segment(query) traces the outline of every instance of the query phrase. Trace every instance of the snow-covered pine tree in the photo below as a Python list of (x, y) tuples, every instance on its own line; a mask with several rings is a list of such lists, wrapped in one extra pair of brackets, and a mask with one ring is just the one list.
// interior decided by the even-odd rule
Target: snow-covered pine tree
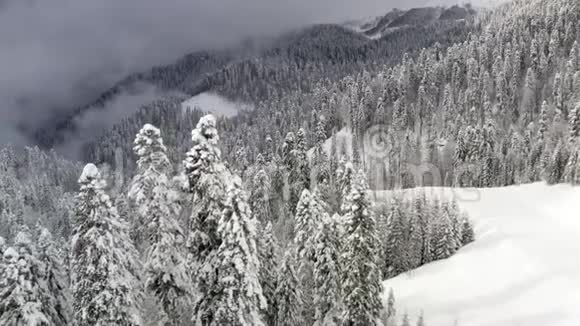
[(548, 184), (555, 184), (561, 182), (565, 172), (570, 156), (568, 148), (564, 141), (560, 139), (557, 144), (546, 168), (545, 174), (544, 178)]
[(189, 230), (187, 242), (189, 263), (188, 267), (192, 273), (193, 287), (199, 294), (193, 306), (193, 320), (203, 326), (210, 325), (215, 319), (216, 299), (219, 292), (218, 271), (221, 265), (218, 250), (221, 244), (221, 238), (218, 231), (218, 224), (224, 207), (225, 195), (225, 184), (231, 175), (221, 160), (221, 153), (218, 147), (219, 137), (216, 127), (216, 119), (211, 115), (206, 115), (200, 119), (196, 127), (192, 132), (192, 139), (193, 145), (184, 162), (185, 170), (189, 180), (189, 190), (193, 197), (193, 208), (188, 222)]
[(119, 325), (128, 326), (141, 325), (140, 315), (136, 300), (137, 283), (136, 276), (136, 264), (135, 260), (137, 253), (128, 236), (128, 228), (126, 222), (120, 219), (109, 197), (104, 190), (106, 185), (95, 165), (89, 164), (85, 166), (79, 180), (80, 190), (77, 196), (77, 203), (71, 247), (71, 263), (74, 324), (79, 326), (98, 325)]
[(317, 148), (317, 151), (321, 151), (323, 149), (322, 147), (327, 139), (326, 130), (326, 120), (324, 116), (319, 116), (319, 117), (316, 123), (315, 132), (315, 144)]
[(296, 143), (295, 134), (292, 132), (288, 132), (285, 137), (284, 142), (281, 148), (281, 162), (287, 171), (292, 171), (295, 165), (293, 152), (295, 151)]
[(310, 182), (312, 183), (309, 188), (315, 188), (319, 190), (321, 196), (326, 202), (330, 202), (333, 197), (331, 186), (331, 179), (330, 160), (323, 143), (326, 141), (325, 124), (325, 117), (320, 117), (316, 127), (316, 133), (315, 146), (313, 150), (313, 156), (310, 165)]
[(377, 101), (376, 108), (373, 117), (373, 121), (372, 121), (374, 125), (381, 125), (385, 123), (387, 118), (387, 111), (385, 107), (385, 102), (382, 97), (379, 97)]
[(451, 235), (453, 243), (451, 254), (455, 253), (462, 245), (462, 225), (460, 217), (461, 212), (457, 202), (454, 198), (452, 201), (444, 203), (444, 205), (440, 211), (445, 211), (441, 214), (447, 215), (451, 230)]
[(289, 249), (286, 253), (279, 271), (278, 276), (277, 286), (275, 294), (275, 299), (277, 304), (277, 308), (275, 324), (277, 326), (300, 326), (304, 325), (302, 318), (302, 308), (303, 306), (301, 288), (295, 269), (295, 263), (294, 258), (296, 254), (294, 249)]
[(422, 190), (415, 196), (414, 203), (414, 210), (415, 216), (414, 221), (416, 225), (413, 226), (416, 230), (418, 243), (416, 244), (415, 249), (418, 250), (418, 261), (420, 266), (429, 262), (432, 260), (429, 238), (431, 233), (430, 226), (430, 222), (432, 219), (433, 212), (432, 207), (427, 200), (424, 190)]
[(302, 299), (304, 303), (304, 308), (302, 309), (304, 322), (310, 325), (314, 320), (314, 307), (313, 303), (314, 287), (313, 264), (315, 260), (315, 250), (316, 244), (315, 239), (317, 229), (324, 219), (329, 217), (324, 211), (318, 190), (314, 190), (311, 194), (310, 190), (304, 189), (297, 205), (295, 219), (295, 237), (294, 242), (298, 256), (298, 275), (302, 288)]
[(383, 207), (377, 214), (377, 233), (381, 242), (381, 246), (379, 252), (379, 267), (382, 273), (382, 279), (386, 279), (386, 272), (388, 267), (387, 263), (388, 255), (388, 236), (390, 227), (388, 217), (388, 211), (386, 207)]
[(129, 224), (129, 235), (134, 245), (139, 252), (141, 250), (142, 246), (146, 239), (144, 238), (146, 235), (143, 231), (145, 230), (145, 226), (144, 221), (140, 218), (139, 214), (133, 214), (133, 211), (138, 208), (133, 205), (128, 197), (128, 193), (121, 192), (117, 194), (111, 192), (110, 195), (113, 204), (117, 209), (118, 214), (121, 219), (127, 221)]
[(278, 246), (275, 238), (272, 232), (272, 226), (271, 222), (269, 222), (262, 230), (258, 239), (258, 248), (260, 256), (260, 265), (259, 278), (263, 294), (266, 300), (267, 306), (263, 313), (263, 317), (264, 323), (268, 326), (275, 326), (277, 306), (275, 295), (277, 284), (277, 266), (278, 260), (277, 256)]
[(174, 325), (178, 324), (179, 314), (177, 308), (181, 300), (189, 291), (189, 284), (185, 266), (185, 256), (182, 252), (184, 241), (184, 233), (176, 219), (179, 209), (174, 199), (168, 175), (170, 164), (163, 141), (160, 130), (147, 123), (138, 133), (134, 142), (134, 151), (138, 158), (137, 164), (138, 171), (130, 187), (129, 196), (135, 202), (140, 221), (139, 225), (143, 228), (138, 232), (144, 236), (145, 258), (144, 270), (146, 290), (152, 294), (159, 303), (163, 310), (167, 324)]
[(406, 231), (407, 229), (403, 215), (402, 208), (402, 203), (397, 197), (392, 204), (389, 215), (389, 230), (387, 236), (386, 250), (385, 257), (386, 255), (385, 269), (383, 272), (384, 277), (387, 278), (393, 277), (408, 270), (406, 255)]
[(527, 72), (525, 82), (524, 94), (522, 99), (523, 105), (522, 109), (525, 121), (528, 123), (534, 120), (533, 114), (536, 110), (536, 99), (537, 79), (536, 74), (531, 66)]
[(336, 172), (337, 186), (339, 202), (340, 211), (344, 213), (343, 206), (345, 203), (347, 198), (351, 191), (354, 182), (355, 172), (352, 162), (347, 161), (345, 157), (342, 157), (338, 168)]
[(315, 247), (314, 282), (315, 288), (314, 295), (315, 319), (314, 326), (327, 326), (338, 325), (342, 314), (340, 256), (341, 245), (338, 224), (339, 220), (337, 216), (330, 218), (326, 215), (322, 221), (315, 238)]
[(357, 175), (351, 192), (348, 197), (349, 206), (346, 210), (346, 232), (344, 236), (344, 244), (342, 264), (343, 280), (343, 297), (345, 309), (343, 316), (343, 326), (370, 326), (381, 325), (380, 314), (382, 306), (380, 297), (382, 290), (382, 285), (380, 281), (380, 272), (377, 262), (380, 245), (376, 231), (376, 224), (371, 207), (371, 203), (368, 197), (364, 173), (360, 171)]
[(578, 141), (578, 137), (580, 136), (580, 103), (579, 103), (570, 111), (569, 116), (569, 145), (571, 146)]
[(436, 222), (434, 234), (434, 259), (436, 260), (445, 259), (451, 256), (454, 252), (456, 245), (454, 237), (450, 219), (449, 214), (447, 210), (443, 209), (441, 213)]
[(5, 250), (2, 263), (0, 279), (0, 325), (27, 326), (42, 326), (59, 325), (62, 320), (54, 304), (55, 300), (47, 289), (43, 277), (43, 264), (38, 260), (36, 250), (32, 242), (31, 235), (27, 227), (21, 225), (14, 239), (14, 245)]
[(325, 213), (317, 190), (311, 193), (308, 189), (304, 189), (296, 208), (295, 238), (294, 242), (300, 259), (302, 261), (314, 261), (315, 239), (316, 231), (323, 219)]
[(310, 188), (310, 168), (307, 154), (306, 133), (304, 129), (300, 128), (296, 135), (296, 144), (294, 149), (291, 154), (292, 160), (292, 166), (289, 171), (289, 176), (288, 180), (290, 189), (290, 199), (289, 203), (293, 213), (303, 191), (303, 190)]
[(157, 128), (150, 124), (145, 124), (135, 137), (133, 150), (138, 158), (137, 163), (137, 172), (133, 179), (129, 189), (129, 198), (135, 203), (139, 217), (138, 227), (146, 246), (149, 239), (150, 232), (153, 231), (150, 224), (159, 214), (174, 215), (177, 213), (177, 207), (170, 199), (169, 179), (168, 175), (171, 165), (166, 153), (167, 151), (161, 136), (161, 131)]
[(70, 307), (71, 301), (67, 273), (63, 260), (57, 251), (57, 246), (53, 240), (52, 235), (47, 228), (41, 227), (38, 239), (38, 258), (43, 264), (42, 278), (48, 291), (47, 304), (49, 308), (53, 310), (51, 314), (55, 319), (54, 321), (56, 325), (65, 325), (69, 324), (71, 313)]
[(538, 132), (538, 141), (539, 141), (543, 144), (545, 140), (545, 136), (548, 129), (549, 118), (548, 115), (549, 107), (546, 101), (545, 100), (542, 104), (540, 115), (539, 125)]
[(256, 219), (262, 223), (267, 223), (273, 220), (270, 215), (271, 181), (265, 169), (262, 167), (254, 176), (252, 182), (252, 188), (250, 200), (251, 207), (252, 211), (255, 215)]
[(221, 262), (218, 273), (218, 283), (219, 293), (212, 293), (218, 297), (215, 303), (215, 318), (209, 325), (250, 326), (254, 325), (259, 326), (265, 325), (262, 319), (261, 313), (266, 307), (266, 303), (259, 280), (260, 265), (256, 241), (256, 221), (252, 216), (247, 201), (247, 196), (241, 188), (242, 182), (239, 177), (234, 176), (227, 191), (227, 197), (224, 210), (218, 224), (218, 232), (221, 239), (221, 243), (216, 255)]
[(164, 314), (163, 318), (167, 320), (165, 325), (177, 325), (180, 318), (179, 307), (181, 302), (187, 295), (190, 290), (190, 281), (187, 275), (185, 263), (185, 256), (181, 251), (179, 245), (184, 243), (183, 231), (177, 222), (168, 215), (159, 215), (153, 220), (149, 226), (155, 228), (149, 235), (149, 245), (145, 253), (145, 261), (144, 266), (146, 290), (152, 294), (163, 309)]
[(461, 235), (461, 244), (464, 246), (474, 241), (475, 241), (475, 233), (473, 229), (473, 227), (467, 216), (463, 216), (462, 220)]
[(548, 113), (549, 107), (546, 101), (544, 101), (541, 108), (540, 117), (538, 124), (538, 130), (536, 138), (535, 144), (532, 145), (532, 149), (529, 160), (530, 168), (532, 171), (532, 179), (538, 179), (543, 172), (545, 168), (545, 163), (543, 156), (547, 148), (547, 144), (549, 143), (547, 136), (549, 128), (549, 120)]
[(580, 183), (580, 143), (579, 139), (580, 133), (580, 103), (578, 103), (570, 113), (570, 133), (569, 137), (570, 154), (565, 168), (563, 177), (565, 181), (574, 185)]
[(422, 223), (419, 219), (422, 213), (417, 211), (416, 207), (410, 206), (410, 212), (411, 212), (409, 221), (408, 238), (407, 246), (405, 250), (405, 254), (409, 269), (413, 269), (421, 266), (422, 247), (423, 241), (420, 224)]

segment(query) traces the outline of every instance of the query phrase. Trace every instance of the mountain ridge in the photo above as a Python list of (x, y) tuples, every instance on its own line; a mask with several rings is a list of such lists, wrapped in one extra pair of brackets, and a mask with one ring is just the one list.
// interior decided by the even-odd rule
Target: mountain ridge
[[(407, 39), (422, 28), (427, 30), (432, 26), (444, 24), (440, 27), (432, 27), (438, 29), (454, 28), (455, 19), (447, 21), (433, 21), (427, 24), (407, 25), (406, 29), (375, 39), (370, 39), (363, 34), (339, 24), (315, 24), (286, 33), (270, 41), (267, 45), (246, 54), (238, 55), (234, 52), (244, 52), (243, 45), (230, 49), (215, 51), (200, 51), (188, 54), (171, 64), (151, 68), (150, 70), (130, 75), (112, 86), (93, 101), (55, 117), (33, 133), (34, 138), (40, 146), (47, 148), (57, 146), (66, 141), (66, 135), (77, 131), (75, 118), (90, 110), (99, 110), (106, 107), (107, 102), (126, 92), (131, 92), (137, 83), (146, 83), (162, 92), (166, 91), (181, 92), (189, 96), (194, 96), (206, 91), (215, 90), (215, 85), (222, 85), (223, 75), (234, 69), (239, 70), (251, 65), (254, 60), (263, 60), (276, 65), (281, 61), (305, 70), (310, 64), (338, 66), (350, 63), (385, 60), (385, 56), (391, 56), (396, 52), (400, 53), (408, 51), (408, 47), (392, 51), (390, 44), (400, 45), (401, 41)], [(416, 48), (430, 46), (439, 36), (435, 33), (423, 36), (425, 43), (417, 42)], [(330, 68), (341, 71), (340, 68)], [(342, 74), (349, 72), (345, 70)]]

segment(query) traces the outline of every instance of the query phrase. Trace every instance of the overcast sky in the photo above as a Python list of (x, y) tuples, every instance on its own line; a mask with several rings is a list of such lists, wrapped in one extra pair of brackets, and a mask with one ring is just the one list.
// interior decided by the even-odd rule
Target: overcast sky
[(0, 0), (0, 144), (10, 142), (19, 144), (27, 141), (15, 130), (19, 124), (34, 125), (51, 114), (51, 109), (66, 108), (85, 103), (113, 83), (130, 72), (145, 69), (150, 66), (169, 62), (192, 50), (223, 46), (249, 36), (272, 34), (310, 23), (343, 21), (347, 19), (378, 15), (395, 7), (402, 8), (421, 5), (427, 0)]

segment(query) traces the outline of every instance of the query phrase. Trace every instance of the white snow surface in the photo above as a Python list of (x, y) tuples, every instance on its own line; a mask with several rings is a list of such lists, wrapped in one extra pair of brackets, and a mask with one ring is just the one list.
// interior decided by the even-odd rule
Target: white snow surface
[(251, 105), (232, 101), (220, 95), (209, 92), (205, 92), (192, 97), (189, 99), (181, 103), (181, 107), (183, 111), (198, 108), (204, 111), (220, 116), (235, 116), (240, 110), (251, 110), (253, 109)]
[(548, 186), (542, 183), (498, 188), (465, 190), (456, 194), (453, 189), (429, 188), (432, 193), (448, 197), (469, 192), (469, 201), (458, 199), (459, 206), (468, 213), (475, 226), (476, 240), (448, 259), (432, 263), (384, 282), (385, 288), (384, 301), (386, 305), (389, 288), (393, 288), (396, 300), (397, 318), (399, 322), (405, 312), (409, 313), (413, 324), (423, 310), (426, 324), (430, 326), (546, 326), (579, 326), (580, 320), (580, 188), (567, 185)]

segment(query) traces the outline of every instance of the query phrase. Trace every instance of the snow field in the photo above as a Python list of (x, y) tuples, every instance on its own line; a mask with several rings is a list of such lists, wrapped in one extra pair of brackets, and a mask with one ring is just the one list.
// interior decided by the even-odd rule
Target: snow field
[[(474, 225), (477, 240), (461, 249), (451, 258), (429, 264), (384, 282), (386, 303), (389, 288), (393, 288), (395, 295), (398, 321), (407, 311), (413, 324), (423, 310), (426, 323), (431, 326), (455, 325), (466, 326), (542, 326), (546, 325), (569, 326), (580, 326), (580, 215), (580, 189), (565, 185), (549, 186), (539, 183), (501, 188), (479, 189), (479, 200), (458, 200), (460, 207), (468, 213)], [(434, 188), (440, 190), (433, 193), (453, 197), (453, 189)]]

